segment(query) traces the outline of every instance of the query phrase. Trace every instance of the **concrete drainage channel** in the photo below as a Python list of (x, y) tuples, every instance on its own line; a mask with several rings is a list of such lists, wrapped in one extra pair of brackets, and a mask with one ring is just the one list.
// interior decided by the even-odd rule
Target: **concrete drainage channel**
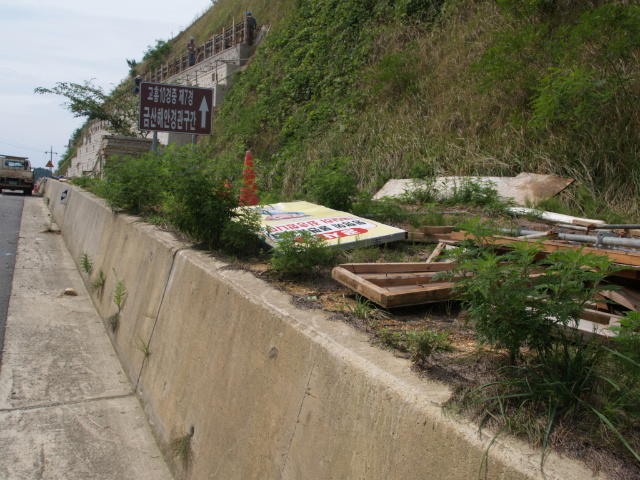
[[(446, 386), (418, 379), (410, 370), (408, 361), (369, 345), (368, 338), (342, 322), (332, 322), (324, 312), (297, 310), (288, 296), (248, 273), (222, 269), (226, 265), (133, 216), (112, 213), (102, 200), (75, 187), (49, 179), (43, 195), (77, 265), (84, 254), (93, 261), (91, 274), (82, 273), (96, 308), (142, 404), (159, 445), (177, 478), (245, 479), (252, 478), (287, 479), (475, 479), (491, 437), (488, 433), (478, 433), (476, 426), (445, 416), (440, 405), (450, 397)], [(515, 439), (500, 439), (490, 450), (486, 479), (541, 479), (540, 454)], [(548, 479), (576, 480), (594, 476), (579, 463), (551, 454), (544, 468)]]

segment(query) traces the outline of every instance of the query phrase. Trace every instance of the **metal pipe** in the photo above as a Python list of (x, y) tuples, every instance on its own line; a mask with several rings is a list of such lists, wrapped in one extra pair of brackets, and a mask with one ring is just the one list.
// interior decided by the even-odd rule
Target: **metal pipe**
[(566, 229), (568, 229), (580, 231), (586, 231), (589, 229), (586, 227), (578, 225), (566, 224), (559, 224), (555, 227)]
[[(638, 253), (638, 251), (613, 245), (613, 243), (618, 243), (628, 247), (635, 247), (640, 248), (640, 240), (634, 239), (623, 239), (615, 237), (604, 237), (601, 243), (603, 245), (607, 245), (607, 248), (613, 250), (631, 253)], [(563, 234), (558, 234), (557, 238), (573, 244), (587, 243), (591, 243), (597, 246), (597, 239), (595, 236)], [(510, 236), (518, 237), (519, 236), (525, 236), (539, 234), (544, 232), (528, 230), (517, 230), (515, 234), (513, 229), (502, 229), (502, 231)], [(615, 240), (636, 240), (635, 243), (629, 244), (629, 242), (618, 242)], [(588, 241), (584, 241), (585, 237)]]
[(611, 230), (615, 229), (626, 230), (636, 229), (640, 229), (640, 224), (598, 224), (587, 227), (591, 230), (611, 229)]
[[(584, 243), (590, 243), (604, 245), (618, 246), (640, 248), (640, 239), (622, 238), (611, 236), (598, 237), (590, 235), (568, 234), (558, 233), (557, 238), (562, 240), (573, 241)], [(520, 231), (520, 235), (527, 235), (537, 233), (537, 231), (525, 230)]]

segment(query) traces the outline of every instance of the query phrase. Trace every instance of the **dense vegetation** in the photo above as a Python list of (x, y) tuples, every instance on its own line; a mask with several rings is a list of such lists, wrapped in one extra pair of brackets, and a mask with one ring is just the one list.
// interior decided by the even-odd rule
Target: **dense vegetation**
[(333, 167), (336, 159), (351, 159), (341, 169), (356, 178), (360, 188), (372, 192), (390, 178), (439, 174), (516, 174), (523, 171), (564, 175), (576, 178), (581, 186), (568, 192), (567, 203), (586, 216), (611, 215), (610, 206), (627, 215), (638, 216), (639, 169), (635, 161), (639, 148), (637, 55), (640, 42), (640, 7), (630, 2), (589, 2), (533, 0), (465, 1), (375, 1), (357, 0), (326, 2), (302, 0), (259, 49), (248, 69), (235, 77), (235, 83), (215, 121), (216, 132), (210, 146), (213, 157), (235, 163), (244, 149), (251, 148), (259, 165), (260, 188), (288, 198), (310, 193), (309, 165)]

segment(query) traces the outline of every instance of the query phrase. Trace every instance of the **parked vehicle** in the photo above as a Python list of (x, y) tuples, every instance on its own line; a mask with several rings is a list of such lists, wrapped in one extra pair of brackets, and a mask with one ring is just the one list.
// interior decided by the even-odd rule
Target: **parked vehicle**
[(0, 155), (0, 193), (4, 190), (22, 190), (24, 195), (32, 195), (34, 184), (34, 173), (27, 157), (19, 157)]

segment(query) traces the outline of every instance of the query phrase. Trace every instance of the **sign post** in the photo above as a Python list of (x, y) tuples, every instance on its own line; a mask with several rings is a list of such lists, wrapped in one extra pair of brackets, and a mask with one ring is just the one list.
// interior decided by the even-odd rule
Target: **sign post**
[(146, 82), (141, 82), (140, 88), (139, 129), (145, 131), (179, 133), (195, 135), (211, 135), (212, 123), (213, 89), (175, 85), (161, 84)]

